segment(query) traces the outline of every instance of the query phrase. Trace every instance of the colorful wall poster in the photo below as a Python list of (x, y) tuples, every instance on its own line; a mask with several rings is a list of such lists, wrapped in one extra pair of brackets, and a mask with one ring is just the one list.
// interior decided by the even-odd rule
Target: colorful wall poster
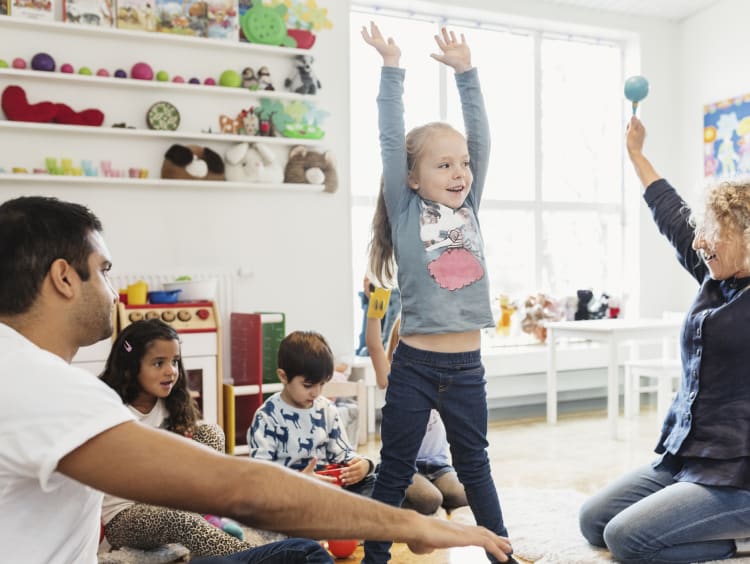
[(708, 178), (731, 178), (739, 175), (750, 174), (750, 93), (704, 106), (704, 176)]

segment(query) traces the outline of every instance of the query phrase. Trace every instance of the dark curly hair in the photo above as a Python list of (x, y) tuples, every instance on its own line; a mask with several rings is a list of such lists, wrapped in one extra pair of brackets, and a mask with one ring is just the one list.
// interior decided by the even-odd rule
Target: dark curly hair
[[(159, 319), (140, 320), (131, 324), (118, 334), (108, 358), (103, 372), (99, 378), (117, 392), (125, 404), (131, 404), (137, 397), (141, 390), (138, 378), (142, 360), (152, 343), (157, 340), (179, 341), (179, 335), (172, 327)], [(187, 384), (186, 374), (181, 358), (178, 362), (178, 378), (171, 392), (164, 401), (169, 414), (166, 424), (166, 429), (182, 435), (191, 436), (200, 417), (198, 406), (191, 396)]]

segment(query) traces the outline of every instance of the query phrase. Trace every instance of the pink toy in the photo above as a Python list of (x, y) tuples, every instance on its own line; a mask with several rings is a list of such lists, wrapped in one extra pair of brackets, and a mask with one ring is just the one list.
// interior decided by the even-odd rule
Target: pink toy
[(215, 79), (209, 77), (204, 80), (204, 84), (209, 85), (216, 85), (216, 83)]
[(31, 60), (31, 69), (39, 71), (53, 72), (56, 68), (56, 64), (54, 60), (50, 55), (46, 53), (41, 52), (34, 55)]
[(179, 76), (175, 76), (172, 81), (175, 83), (183, 83), (185, 82), (184, 78), (178, 75)]
[(71, 64), (67, 63), (63, 64), (62, 64), (60, 68), (60, 72), (65, 73), (74, 73), (74, 68)]
[(21, 58), (14, 58), (12, 62), (12, 67), (16, 69), (25, 69), (27, 65), (25, 60)]
[(149, 64), (142, 62), (134, 64), (131, 70), (130, 76), (134, 79), (143, 80), (152, 80), (154, 77), (154, 71)]
[(108, 77), (110, 76), (109, 71), (108, 71), (105, 69), (98, 69), (96, 73), (97, 76), (104, 77)]

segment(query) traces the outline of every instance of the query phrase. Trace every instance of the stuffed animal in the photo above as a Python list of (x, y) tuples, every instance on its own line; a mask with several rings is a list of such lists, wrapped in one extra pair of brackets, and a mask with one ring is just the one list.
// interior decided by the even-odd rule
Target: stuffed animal
[(323, 153), (309, 150), (304, 146), (298, 145), (291, 148), (284, 173), (284, 183), (299, 183), (324, 184), (326, 192), (335, 192), (338, 187), (338, 182), (333, 155), (329, 150)]
[(274, 91), (275, 89), (272, 83), (269, 69), (265, 66), (261, 66), (257, 72), (258, 90)]
[(563, 316), (563, 314), (554, 300), (545, 294), (539, 293), (540, 294), (528, 296), (524, 302), (522, 311), (523, 317), (521, 321), (521, 328), (524, 332), (532, 334), (541, 342), (546, 342), (547, 333), (546, 322), (551, 321), (559, 321)]
[(12, 84), (4, 89), (0, 103), (7, 119), (11, 121), (21, 121), (41, 123), (57, 123), (71, 125), (100, 126), (104, 120), (104, 115), (99, 109), (88, 109), (77, 112), (66, 104), (49, 102), (40, 102), (36, 104), (29, 104), (24, 88)]
[(174, 143), (165, 154), (161, 172), (161, 178), (170, 179), (179, 179), (221, 181), (225, 180), (225, 166), (220, 155), (209, 148), (191, 145), (185, 146)]
[(305, 55), (301, 54), (294, 57), (294, 71), (293, 75), (286, 79), (284, 84), (287, 89), (294, 92), (302, 94), (316, 94), (317, 90), (321, 88), (321, 84), (317, 77), (312, 70), (312, 65), (314, 58), (310, 55)]
[(279, 183), (283, 182), (284, 173), (280, 164), (278, 164), (271, 150), (263, 144), (258, 143), (250, 144), (246, 142), (242, 142), (228, 149), (225, 154), (226, 178), (231, 181), (238, 181), (272, 183)]

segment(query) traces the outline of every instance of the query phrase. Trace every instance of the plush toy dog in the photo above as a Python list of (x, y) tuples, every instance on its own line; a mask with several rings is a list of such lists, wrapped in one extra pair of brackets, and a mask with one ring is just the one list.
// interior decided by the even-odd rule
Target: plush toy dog
[(30, 105), (23, 87), (12, 85), (5, 88), (2, 94), (1, 105), (6, 118), (11, 121), (21, 121), (41, 123), (57, 123), (71, 125), (100, 126), (104, 120), (104, 115), (99, 109), (88, 109), (77, 112), (65, 104), (45, 101)]
[(304, 146), (299, 145), (291, 148), (284, 174), (284, 182), (291, 183), (325, 184), (325, 192), (335, 192), (338, 187), (338, 182), (333, 155), (329, 150), (323, 153), (309, 150)]
[(312, 65), (314, 58), (310, 55), (303, 55), (302, 54), (294, 56), (294, 71), (293, 75), (286, 79), (284, 84), (287, 89), (294, 92), (302, 94), (316, 94), (317, 90), (321, 88), (321, 84), (317, 77), (312, 70)]
[(226, 176), (227, 180), (236, 181), (271, 183), (282, 183), (284, 174), (281, 165), (277, 164), (274, 156), (271, 150), (263, 144), (257, 143), (251, 144), (245, 142), (236, 144), (225, 152)]
[(165, 154), (161, 172), (161, 178), (170, 179), (179, 179), (220, 181), (225, 180), (225, 165), (220, 155), (208, 148), (191, 145), (187, 146), (173, 144)]

